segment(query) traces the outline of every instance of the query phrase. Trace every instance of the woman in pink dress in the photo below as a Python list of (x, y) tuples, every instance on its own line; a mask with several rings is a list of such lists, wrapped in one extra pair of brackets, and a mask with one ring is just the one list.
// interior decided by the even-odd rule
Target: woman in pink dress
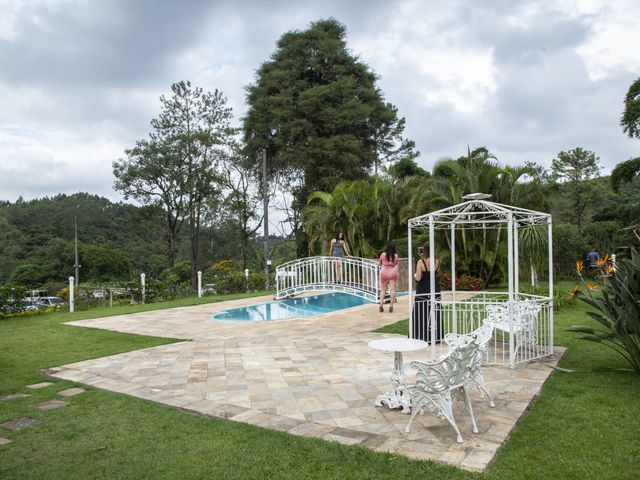
[(388, 287), (390, 288), (390, 305), (389, 312), (393, 312), (393, 304), (395, 300), (396, 287), (396, 283), (398, 275), (397, 268), (398, 260), (398, 256), (396, 253), (396, 246), (393, 242), (387, 245), (386, 251), (381, 254), (379, 258), (379, 262), (381, 266), (380, 277), (380, 283), (381, 287), (380, 294), (380, 302), (379, 311), (384, 313), (384, 301), (386, 292)]

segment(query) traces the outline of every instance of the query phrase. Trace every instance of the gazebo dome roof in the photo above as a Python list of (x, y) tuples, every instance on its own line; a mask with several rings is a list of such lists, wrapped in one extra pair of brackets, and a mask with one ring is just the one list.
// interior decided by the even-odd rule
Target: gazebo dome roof
[(434, 228), (438, 229), (449, 228), (452, 224), (468, 229), (476, 229), (497, 228), (502, 224), (508, 223), (510, 216), (513, 223), (521, 227), (526, 227), (536, 225), (546, 225), (551, 217), (550, 214), (488, 201), (489, 195), (481, 193), (475, 193), (462, 197), (469, 200), (462, 203), (410, 219), (409, 224), (410, 228), (423, 226), (427, 227), (433, 218)]

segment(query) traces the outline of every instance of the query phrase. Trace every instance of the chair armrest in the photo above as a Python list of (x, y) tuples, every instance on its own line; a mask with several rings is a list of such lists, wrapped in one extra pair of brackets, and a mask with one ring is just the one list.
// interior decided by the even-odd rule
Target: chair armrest
[(456, 348), (465, 345), (474, 339), (468, 335), (460, 334), (449, 333), (444, 336), (444, 341), (446, 345), (452, 348)]

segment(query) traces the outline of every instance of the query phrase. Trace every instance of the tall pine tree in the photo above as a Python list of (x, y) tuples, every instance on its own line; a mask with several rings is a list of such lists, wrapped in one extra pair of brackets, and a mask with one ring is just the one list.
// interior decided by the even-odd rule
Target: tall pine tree
[(415, 157), (414, 143), (403, 138), (405, 119), (397, 117), (397, 109), (391, 104), (385, 102), (381, 91), (376, 86), (376, 74), (346, 47), (346, 27), (332, 18), (312, 23), (307, 30), (286, 32), (279, 40), (275, 52), (258, 70), (255, 83), (247, 87), (248, 111), (244, 120), (244, 132), (249, 158), (254, 158), (258, 167), (262, 158), (260, 152), (266, 149), (268, 167), (271, 177), (279, 178), (294, 194), (298, 211), (305, 205), (309, 193), (318, 190), (331, 191), (339, 181), (365, 178), (374, 165), (404, 156)]

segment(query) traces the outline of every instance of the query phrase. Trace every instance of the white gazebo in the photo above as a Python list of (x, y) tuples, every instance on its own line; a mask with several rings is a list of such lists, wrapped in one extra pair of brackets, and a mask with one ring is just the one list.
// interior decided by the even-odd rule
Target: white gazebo
[[(476, 193), (463, 197), (466, 202), (408, 220), (409, 259), (414, 258), (412, 236), (428, 229), (429, 249), (429, 258), (435, 258), (436, 234), (446, 235), (451, 251), (451, 291), (436, 292), (435, 287), (436, 272), (432, 268), (429, 274), (430, 291), (418, 295), (414, 290), (413, 265), (409, 261), (410, 337), (430, 341), (432, 359), (436, 357), (436, 341), (448, 333), (469, 334), (484, 323), (492, 325), (494, 329), (493, 339), (487, 350), (487, 361), (491, 363), (506, 364), (513, 368), (517, 364), (553, 354), (553, 305), (552, 220), (549, 214), (487, 201), (490, 195)], [(456, 289), (456, 239), (466, 238), (473, 230), (480, 231), (483, 240), (502, 245), (505, 231), (507, 247), (506, 257), (507, 291), (461, 291)], [(524, 229), (535, 228), (547, 236), (549, 294), (545, 295), (529, 294), (520, 292), (520, 263), (521, 251), (519, 239)]]

